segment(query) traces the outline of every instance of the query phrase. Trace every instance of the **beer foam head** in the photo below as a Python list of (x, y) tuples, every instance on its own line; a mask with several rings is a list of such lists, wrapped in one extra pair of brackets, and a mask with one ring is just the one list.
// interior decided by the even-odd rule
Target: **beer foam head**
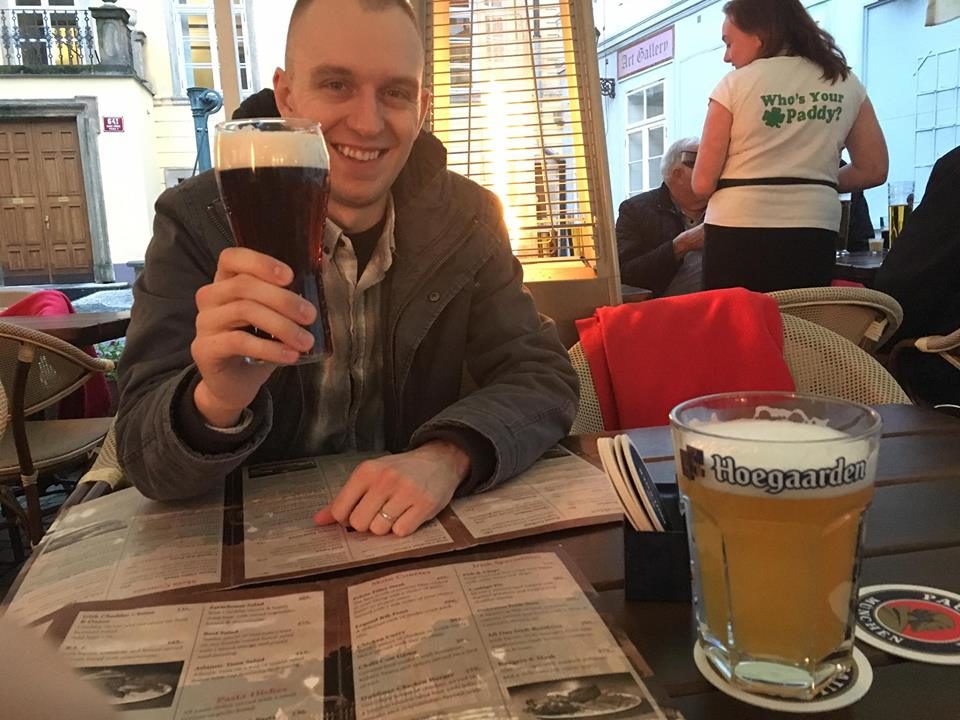
[(261, 131), (249, 126), (227, 132), (218, 131), (216, 142), (216, 167), (220, 170), (256, 169), (260, 167), (303, 167), (330, 168), (327, 151), (321, 134), (304, 131)]
[[(674, 441), (681, 454), (686, 453), (687, 468), (682, 457), (678, 461), (678, 472), (695, 482), (701, 481), (720, 491), (784, 498), (819, 498), (855, 492), (872, 485), (875, 474), (878, 441), (874, 438), (855, 437), (828, 426), (783, 420), (739, 419), (738, 420), (705, 422), (689, 428), (674, 428)], [(691, 477), (688, 471), (691, 453), (702, 459), (703, 477)]]

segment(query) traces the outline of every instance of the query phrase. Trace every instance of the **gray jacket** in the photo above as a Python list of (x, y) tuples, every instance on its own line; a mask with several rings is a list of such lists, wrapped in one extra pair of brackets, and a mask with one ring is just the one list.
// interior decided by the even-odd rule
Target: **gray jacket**
[[(460, 491), (485, 490), (525, 469), (569, 430), (577, 403), (577, 380), (551, 320), (538, 315), (529, 294), (522, 286), (522, 268), (512, 255), (496, 197), (472, 182), (445, 169), (445, 151), (437, 139), (423, 132), (393, 189), (396, 213), (396, 254), (382, 290), (384, 429), (388, 449), (400, 452), (438, 437), (470, 437), (475, 471)], [(318, 454), (305, 442), (302, 420), (306, 413), (318, 412), (311, 366), (279, 367), (252, 403), (253, 427), (236, 448), (199, 443), (184, 427), (203, 426), (190, 398), (198, 376), (189, 349), (195, 334), (195, 292), (214, 277), (219, 252), (233, 244), (213, 174), (208, 172), (163, 193), (157, 202), (153, 239), (146, 253), (145, 270), (135, 285), (132, 318), (120, 367), (121, 399), (117, 422), (118, 450), (124, 471), (144, 494), (157, 499), (185, 498), (203, 493), (246, 459), (261, 461)], [(490, 450), (490, 462), (476, 463), (476, 441)]]

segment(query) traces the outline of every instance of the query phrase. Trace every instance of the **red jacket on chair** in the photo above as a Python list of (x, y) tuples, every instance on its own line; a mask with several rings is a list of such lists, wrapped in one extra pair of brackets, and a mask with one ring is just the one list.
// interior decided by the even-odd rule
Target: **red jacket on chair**
[(605, 426), (608, 430), (667, 425), (669, 412), (677, 404), (697, 396), (730, 391), (770, 390), (795, 390), (794, 382), (783, 356), (782, 320), (776, 301), (763, 294), (737, 288), (710, 291), (597, 309), (593, 317), (577, 321), (582, 348), (589, 364)]

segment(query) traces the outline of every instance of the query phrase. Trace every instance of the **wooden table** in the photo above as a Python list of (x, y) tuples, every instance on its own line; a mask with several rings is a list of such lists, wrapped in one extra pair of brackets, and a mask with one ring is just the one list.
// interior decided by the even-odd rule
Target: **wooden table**
[[(864, 584), (915, 583), (960, 593), (960, 421), (947, 415), (910, 406), (886, 406), (879, 409), (885, 422), (879, 457), (876, 495), (868, 514), (862, 580)], [(680, 710), (688, 720), (763, 720), (779, 718), (795, 720), (796, 716), (760, 710), (734, 700), (716, 690), (700, 675), (691, 658), (696, 633), (690, 603), (629, 602), (624, 597), (623, 531), (619, 523), (523, 538), (440, 557), (436, 561), (458, 562), (477, 554), (563, 549), (595, 589), (600, 609), (627, 634), (655, 673), (655, 681), (670, 695), (665, 703)], [(960, 667), (930, 665), (904, 660), (860, 644), (874, 667), (874, 684), (864, 699), (849, 708), (815, 716), (829, 720), (957, 720), (960, 716)], [(660, 427), (634, 432), (635, 441), (654, 478), (665, 480), (674, 475), (671, 443), (668, 428)], [(566, 445), (598, 465), (595, 434), (568, 438)], [(370, 568), (356, 568), (336, 575), (356, 575)], [(403, 560), (385, 564), (402, 570)]]
[[(862, 583), (912, 583), (960, 592), (960, 422), (946, 415), (910, 406), (887, 406), (880, 409), (886, 423), (880, 449), (876, 496), (868, 514)], [(622, 532), (616, 527), (606, 526), (561, 541), (600, 594), (600, 607), (628, 634), (670, 696), (672, 704), (690, 720), (743, 720), (798, 717), (754, 708), (734, 700), (712, 688), (696, 669), (692, 659), (695, 630), (691, 605), (684, 603), (627, 602), (622, 591), (623, 561)], [(907, 661), (858, 643), (873, 665), (875, 676), (872, 688), (863, 700), (846, 709), (815, 715), (819, 718), (878, 720), (960, 718), (960, 668)], [(666, 478), (673, 474), (670, 440), (667, 428), (654, 428), (638, 433), (639, 449), (654, 477)], [(568, 439), (569, 446), (596, 462), (595, 435)]]
[(77, 346), (86, 346), (123, 337), (130, 322), (130, 311), (119, 311), (117, 312), (102, 312), (80, 313), (58, 316), (12, 316), (0, 317), (0, 321), (44, 332)]
[(849, 253), (837, 256), (834, 268), (834, 278), (861, 283), (868, 287), (873, 287), (875, 275), (886, 257), (887, 250), (878, 253), (863, 251)]

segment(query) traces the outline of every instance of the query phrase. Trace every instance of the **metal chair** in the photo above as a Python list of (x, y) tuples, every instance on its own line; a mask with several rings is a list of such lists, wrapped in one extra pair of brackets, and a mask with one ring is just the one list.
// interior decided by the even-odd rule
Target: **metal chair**
[(905, 339), (900, 341), (893, 347), (887, 360), (887, 367), (894, 376), (903, 383), (908, 393), (916, 402), (924, 404), (931, 404), (935, 407), (949, 410), (960, 417), (960, 407), (953, 405), (937, 404), (935, 399), (923, 398), (916, 388), (912, 387), (906, 376), (905, 367), (910, 361), (910, 356), (918, 352), (931, 356), (937, 356), (960, 373), (960, 328), (959, 328), (948, 335), (931, 335), (913, 339)]
[[(3, 505), (5, 515), (12, 515), (25, 528), (32, 543), (37, 544), (43, 536), (42, 515), (39, 498), (41, 489), (58, 481), (51, 478), (52, 473), (74, 467), (88, 461), (110, 428), (113, 418), (54, 420), (28, 420), (83, 386), (92, 375), (112, 371), (112, 361), (91, 357), (78, 348), (50, 335), (0, 321), (0, 384), (9, 390), (8, 411), (4, 413), (10, 427), (0, 440), (0, 485), (5, 486)], [(15, 499), (11, 502), (12, 490), (22, 490), (26, 503), (25, 511)]]
[(872, 352), (886, 343), (903, 321), (903, 311), (899, 303), (892, 297), (884, 293), (866, 288), (846, 287), (813, 287), (779, 291), (768, 293), (778, 304), (782, 312), (816, 323), (833, 331), (867, 351)]
[[(784, 356), (798, 392), (838, 398), (871, 405), (892, 404), (911, 404), (911, 400), (890, 373), (868, 353), (831, 330), (783, 312)], [(622, 428), (604, 428), (601, 413), (588, 363), (579, 341), (568, 352), (580, 383), (580, 403), (570, 434), (597, 432)], [(668, 338), (666, 342), (675, 342), (677, 338)]]
[(948, 335), (932, 335), (919, 338), (913, 343), (917, 350), (927, 353), (935, 353), (951, 365), (960, 370), (960, 328)]

